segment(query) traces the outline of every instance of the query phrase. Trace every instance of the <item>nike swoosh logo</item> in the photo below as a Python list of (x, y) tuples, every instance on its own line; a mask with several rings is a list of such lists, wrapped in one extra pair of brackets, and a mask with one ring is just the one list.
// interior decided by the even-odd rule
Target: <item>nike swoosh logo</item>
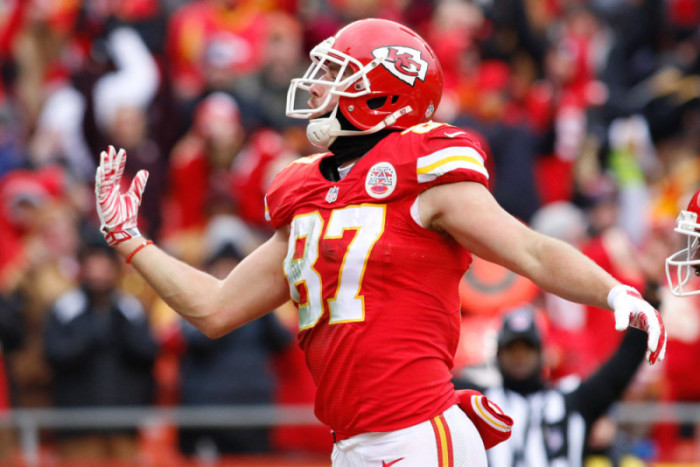
[(450, 138), (453, 138), (459, 135), (462, 135), (466, 133), (462, 131), (457, 131), (459, 132), (449, 133), (445, 133), (445, 137), (446, 136)]
[(382, 467), (389, 467), (404, 459), (403, 457), (398, 459), (397, 459), (387, 463), (386, 461), (382, 461)]

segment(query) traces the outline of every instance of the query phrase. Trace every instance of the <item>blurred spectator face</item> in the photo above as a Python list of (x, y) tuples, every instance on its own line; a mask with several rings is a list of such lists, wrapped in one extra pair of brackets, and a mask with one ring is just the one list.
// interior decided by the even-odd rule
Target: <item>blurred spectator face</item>
[(28, 178), (14, 180), (6, 185), (1, 194), (4, 210), (10, 223), (15, 227), (21, 231), (30, 231), (37, 227), (41, 210), (49, 198), (48, 192), (39, 184)]
[(119, 272), (117, 260), (114, 256), (107, 252), (96, 248), (85, 253), (85, 255), (82, 260), (80, 277), (82, 285), (90, 292), (99, 295), (111, 292), (116, 286)]
[(539, 350), (526, 340), (522, 339), (517, 339), (500, 348), (498, 352), (498, 360), (501, 371), (506, 375), (515, 380), (524, 380), (529, 378), (539, 369), (541, 356)]
[(371, 17), (381, 16), (381, 11), (383, 6), (381, 1), (375, 0), (335, 0), (331, 3), (338, 9), (341, 17), (345, 18), (348, 22), (355, 20)]
[(131, 148), (138, 147), (143, 141), (147, 133), (146, 118), (145, 111), (139, 107), (129, 106), (124, 106), (117, 109), (110, 127), (110, 134), (114, 141), (114, 145), (118, 147)]
[(47, 250), (56, 257), (76, 256), (79, 240), (77, 226), (77, 215), (72, 209), (63, 204), (52, 203), (46, 206), (41, 212), (40, 219), (40, 225), (41, 239)]
[(146, 136), (147, 131), (146, 126), (146, 114), (144, 110), (138, 107), (130, 106), (124, 106), (117, 109), (109, 127), (109, 133), (114, 142), (114, 146), (126, 148), (134, 148), (139, 146), (143, 141)]
[(229, 33), (225, 31), (222, 31), (210, 38), (204, 56), (204, 65), (205, 69), (204, 74), (206, 81), (211, 89), (224, 89), (229, 85), (240, 75), (247, 71), (239, 69), (252, 61), (254, 52), (248, 42), (234, 34)]
[(274, 15), (269, 19), (270, 25), (266, 47), (265, 66), (268, 78), (284, 84), (285, 88), (289, 81), (289, 77), (294, 75), (299, 65), (302, 61), (303, 40), (302, 33), (302, 28), (296, 19), (290, 16), (282, 14)]
[(213, 167), (229, 167), (241, 146), (244, 136), (244, 131), (241, 124), (238, 106), (232, 97), (224, 93), (217, 92), (210, 95), (199, 104), (195, 112), (194, 129), (196, 133), (207, 140), (208, 145), (212, 150), (207, 153)]
[(588, 212), (589, 222), (593, 232), (602, 232), (617, 225), (619, 214), (619, 207), (617, 201), (613, 199), (607, 199), (596, 202), (594, 206), (590, 208)]
[(619, 216), (619, 212), (618, 189), (615, 181), (609, 176), (603, 174), (588, 182), (583, 191), (589, 205), (587, 213), (590, 228), (593, 233), (599, 233), (617, 225)]
[(22, 230), (27, 231), (33, 230), (37, 226), (39, 217), (41, 212), (41, 207), (42, 203), (30, 197), (20, 197), (13, 201), (10, 208), (10, 219), (13, 225)]
[(462, 40), (469, 40), (471, 35), (483, 25), (483, 14), (478, 6), (469, 2), (450, 0), (438, 2), (436, 7), (432, 22), (438, 30), (459, 34)]
[(533, 229), (548, 236), (562, 240), (578, 248), (587, 240), (587, 232), (588, 226), (587, 219), (582, 210), (570, 202), (564, 201), (550, 203), (542, 207), (535, 213), (531, 219), (530, 224)]
[(573, 54), (564, 45), (558, 44), (554, 44), (548, 51), (545, 58), (545, 68), (548, 79), (558, 85), (563, 85), (568, 83), (573, 79), (575, 72), (575, 63)]
[(28, 145), (28, 157), (35, 166), (41, 166), (57, 160), (61, 160), (63, 157), (61, 145), (61, 135), (56, 131), (49, 128), (39, 127), (35, 132)]

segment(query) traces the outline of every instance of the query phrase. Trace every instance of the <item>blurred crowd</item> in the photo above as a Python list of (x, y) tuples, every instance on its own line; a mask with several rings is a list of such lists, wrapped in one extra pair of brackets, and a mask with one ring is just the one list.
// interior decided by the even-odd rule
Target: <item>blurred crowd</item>
[[(624, 398), (637, 401), (700, 401), (700, 376), (690, 371), (700, 351), (700, 300), (672, 298), (665, 288), (664, 258), (677, 249), (673, 219), (700, 185), (700, 4), (695, 0), (210, 0), (6, 0), (0, 3), (0, 345), (0, 408), (303, 403), (313, 401), (313, 386), (294, 340), (296, 329), (294, 310), (287, 307), (213, 342), (180, 320), (102, 241), (94, 205), (94, 173), (100, 152), (109, 144), (128, 150), (127, 176), (145, 168), (151, 172), (138, 222), (142, 232), (172, 254), (217, 276), (225, 273), (271, 234), (264, 218), (264, 193), (273, 176), (291, 160), (316, 152), (306, 140), (304, 124), (284, 116), (288, 80), (304, 74), (310, 48), (352, 20), (381, 16), (413, 27), (433, 46), (445, 73), (445, 92), (434, 119), (477, 131), (488, 151), (493, 194), (508, 211), (537, 230), (574, 244), (621, 281), (638, 288), (663, 313), (669, 336), (667, 358), (660, 366), (642, 368)], [(620, 343), (611, 314), (542, 294), (532, 283), (477, 258), (460, 289), (465, 322), (454, 375), (486, 380), (493, 377), (494, 335), (502, 312), (526, 301), (537, 306), (545, 329), (547, 373), (551, 379), (589, 375)], [(612, 415), (593, 430), (590, 442), (645, 459), (700, 460), (700, 429), (686, 425), (615, 426)], [(178, 446), (185, 455), (255, 451), (330, 451), (331, 441), (325, 429), (294, 429), (181, 432)], [(131, 458), (139, 455), (139, 435), (132, 430), (42, 432), (42, 441), (62, 457)], [(17, 448), (11, 432), (0, 434), (0, 458), (10, 458)]]

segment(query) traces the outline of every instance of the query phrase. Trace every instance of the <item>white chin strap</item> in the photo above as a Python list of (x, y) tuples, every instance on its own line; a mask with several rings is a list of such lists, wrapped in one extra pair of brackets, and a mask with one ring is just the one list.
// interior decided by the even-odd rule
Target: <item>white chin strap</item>
[(392, 113), (379, 123), (373, 127), (366, 130), (342, 130), (339, 122), (336, 117), (338, 110), (338, 104), (329, 117), (312, 119), (308, 122), (306, 133), (309, 140), (313, 145), (322, 148), (327, 148), (335, 141), (338, 136), (353, 136), (371, 134), (375, 133), (394, 124), (401, 117), (411, 112), (412, 110), (411, 106), (406, 106)]

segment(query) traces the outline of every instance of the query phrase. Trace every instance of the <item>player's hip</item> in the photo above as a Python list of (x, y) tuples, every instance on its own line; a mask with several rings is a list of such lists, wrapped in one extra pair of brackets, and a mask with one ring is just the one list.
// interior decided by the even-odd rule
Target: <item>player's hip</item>
[(390, 432), (361, 434), (335, 443), (332, 456), (333, 467), (467, 467), (481, 467), (487, 465), (483, 443), (475, 427), (459, 407), (454, 405), (438, 416), (409, 427)]

